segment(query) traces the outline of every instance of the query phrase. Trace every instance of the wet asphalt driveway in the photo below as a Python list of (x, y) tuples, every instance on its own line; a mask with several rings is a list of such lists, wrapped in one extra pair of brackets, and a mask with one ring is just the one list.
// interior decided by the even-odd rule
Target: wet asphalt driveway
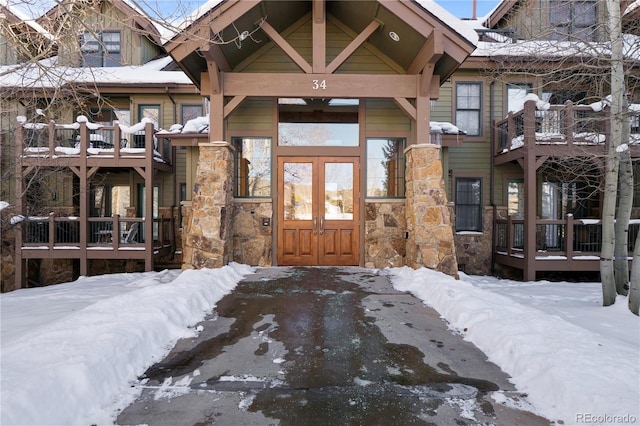
[[(549, 425), (547, 421), (525, 411), (508, 407), (523, 406), (523, 395), (515, 391), (505, 374), (472, 345), (450, 331), (436, 312), (411, 295), (394, 290), (385, 275), (368, 269), (349, 267), (345, 268), (264, 268), (245, 278), (233, 293), (221, 299), (214, 312), (199, 325), (202, 330), (197, 338), (181, 340), (166, 359), (150, 368), (137, 386), (142, 388), (141, 397), (119, 415), (117, 424), (180, 425), (490, 425)], [(505, 400), (507, 404), (498, 404), (492, 395)]]

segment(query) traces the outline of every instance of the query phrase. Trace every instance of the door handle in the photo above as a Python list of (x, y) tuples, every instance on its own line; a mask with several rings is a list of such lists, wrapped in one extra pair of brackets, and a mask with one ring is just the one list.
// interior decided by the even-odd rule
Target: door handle
[(320, 235), (323, 235), (324, 233), (324, 216), (321, 216), (320, 223)]
[(313, 234), (316, 235), (317, 235), (317, 216), (314, 216), (313, 219)]

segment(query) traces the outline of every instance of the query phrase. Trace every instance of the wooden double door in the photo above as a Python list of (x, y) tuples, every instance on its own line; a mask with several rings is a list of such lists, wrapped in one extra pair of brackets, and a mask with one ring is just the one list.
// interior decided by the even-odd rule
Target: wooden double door
[(359, 157), (304, 157), (278, 157), (278, 214), (277, 257), (279, 265), (359, 265)]

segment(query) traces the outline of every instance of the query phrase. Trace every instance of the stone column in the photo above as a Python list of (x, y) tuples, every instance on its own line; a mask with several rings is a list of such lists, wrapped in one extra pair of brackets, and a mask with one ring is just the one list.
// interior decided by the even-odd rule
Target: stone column
[(231, 259), (231, 214), (233, 210), (233, 177), (234, 161), (233, 148), (226, 142), (199, 143), (199, 158), (196, 173), (190, 218), (186, 222), (183, 241), (183, 269), (218, 268), (227, 264)]
[(442, 174), (441, 147), (436, 145), (428, 144), (410, 145), (406, 152), (406, 210), (408, 237), (406, 251), (407, 255), (406, 264), (414, 268), (425, 267), (443, 272), (454, 277), (458, 277), (458, 268), (453, 237), (453, 233), (449, 211), (447, 207), (447, 198)]

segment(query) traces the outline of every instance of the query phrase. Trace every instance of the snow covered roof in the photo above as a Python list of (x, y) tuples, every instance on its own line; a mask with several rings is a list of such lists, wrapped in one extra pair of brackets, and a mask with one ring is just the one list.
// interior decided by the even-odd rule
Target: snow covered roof
[(29, 21), (35, 22), (36, 19), (44, 14), (52, 8), (56, 3), (50, 0), (34, 1), (12, 0), (0, 0), (0, 5), (6, 8), (20, 19), (26, 22)]
[(520, 0), (502, 0), (497, 3), (493, 10), (492, 10), (482, 19), (483, 23), (486, 27), (491, 28), (495, 26), (499, 20), (501, 20)]
[(80, 68), (57, 66), (57, 58), (44, 59), (36, 64), (32, 63), (0, 67), (0, 88), (55, 88), (68, 84), (81, 84), (85, 83), (100, 85), (116, 84), (120, 85), (127, 84), (192, 84), (183, 71), (162, 71), (173, 59), (167, 56), (159, 59), (153, 60), (143, 65), (135, 66)]
[[(432, 0), (411, 0), (436, 17), (453, 30), (463, 37), (472, 44), (476, 44), (478, 40), (478, 36), (471, 26), (464, 23), (464, 21), (456, 17)], [(197, 8), (193, 13), (186, 17), (184, 21), (176, 29), (185, 29), (206, 14), (213, 10), (226, 0), (209, 0)], [(165, 43), (177, 33), (172, 34), (168, 34), (169, 38), (165, 40)]]
[(452, 15), (452, 14), (432, 0), (413, 0), (424, 9), (442, 21), (446, 25), (469, 41), (471, 43), (475, 45), (479, 40), (478, 35), (472, 26), (466, 23), (467, 21), (462, 20)]
[[(39, 32), (49, 35), (50, 40), (56, 38), (45, 30), (37, 21), (46, 15), (53, 16), (66, 13), (66, 9), (57, 10), (64, 3), (68, 2), (72, 3), (79, 0), (39, 0), (35, 1), (13, 0), (0, 0), (0, 6), (4, 6), (13, 13), (26, 24), (31, 26)], [(161, 34), (165, 31), (161, 22), (151, 19), (150, 15), (133, 0), (112, 1), (112, 4), (132, 19), (146, 31), (145, 35), (159, 42)], [(151, 4), (143, 2), (141, 4), (152, 8)]]
[[(584, 43), (568, 41), (536, 40), (519, 40), (514, 42), (479, 42), (476, 49), (471, 56), (476, 57), (493, 57), (497, 56), (528, 57), (532, 56), (549, 58), (558, 57), (556, 58), (575, 57), (592, 57), (608, 55), (610, 51), (608, 43)], [(640, 37), (628, 34), (623, 36), (625, 56), (630, 59), (640, 60)]]
[(180, 22), (176, 23), (175, 27), (170, 28), (166, 28), (162, 35), (162, 43), (166, 44), (174, 37), (194, 23), (206, 14), (214, 10), (217, 6), (226, 0), (208, 0), (196, 8), (193, 12), (189, 14)]
[[(26, 2), (20, 2), (21, 7), (13, 3), (10, 3), (10, 0), (0, 0), (0, 7), (4, 7), (8, 13), (12, 14), (16, 19), (22, 22), (29, 27), (38, 33), (43, 35), (49, 39), (53, 39), (53, 36), (39, 24), (35, 21), (34, 17), (29, 16), (25, 11), (24, 7)], [(11, 17), (1, 16), (4, 14), (0, 13), (0, 19), (5, 18), (9, 18)]]

